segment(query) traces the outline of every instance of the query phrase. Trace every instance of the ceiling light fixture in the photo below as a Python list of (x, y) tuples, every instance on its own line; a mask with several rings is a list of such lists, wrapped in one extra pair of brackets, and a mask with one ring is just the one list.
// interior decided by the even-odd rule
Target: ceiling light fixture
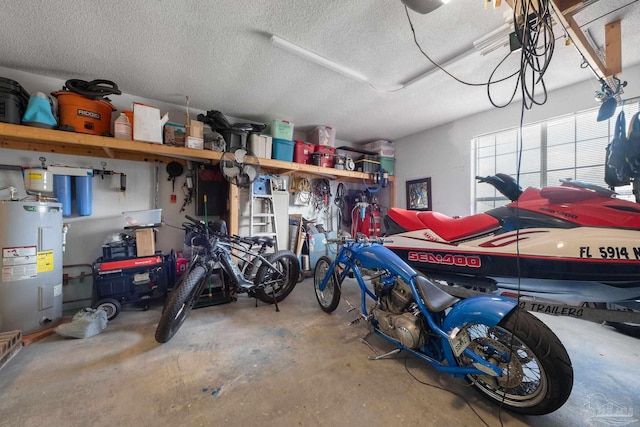
[(368, 78), (364, 75), (358, 72), (336, 63), (322, 56), (272, 34), (270, 40), (273, 44), (294, 54), (302, 58), (328, 69), (361, 82), (368, 82)]
[(426, 14), (431, 12), (443, 5), (449, 3), (450, 0), (403, 0), (401, 2), (414, 11), (421, 14)]
[(506, 23), (495, 30), (476, 40), (473, 43), (474, 48), (480, 52), (484, 56), (494, 51), (509, 45), (510, 41), (509, 35), (514, 31), (512, 24)]

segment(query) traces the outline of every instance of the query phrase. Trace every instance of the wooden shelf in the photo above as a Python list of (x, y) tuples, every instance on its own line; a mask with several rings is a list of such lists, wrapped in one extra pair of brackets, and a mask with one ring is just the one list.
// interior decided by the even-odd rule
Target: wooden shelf
[[(114, 159), (151, 162), (158, 161), (166, 163), (172, 160), (177, 159), (216, 163), (220, 160), (222, 153), (214, 151), (171, 146), (160, 144), (120, 139), (18, 125), (0, 123), (0, 148), (15, 149), (39, 152), (98, 157), (106, 157)], [(305, 174), (359, 183), (364, 179), (370, 178), (369, 174), (357, 172), (289, 162), (271, 159), (259, 158), (261, 167), (270, 173), (281, 174)]]
[(0, 123), (0, 148), (4, 148), (85, 156), (100, 157), (138, 161), (156, 161), (167, 162), (173, 159), (186, 159), (218, 161), (222, 154), (218, 152), (201, 150), (143, 142), (117, 139), (112, 137), (105, 137), (25, 126)]
[[(109, 158), (124, 160), (167, 163), (176, 159), (218, 163), (223, 153), (214, 151), (171, 146), (160, 144), (120, 139), (18, 125), (0, 123), (0, 148), (24, 150), (37, 152)], [(276, 160), (260, 158), (261, 169), (268, 173), (279, 174), (294, 174), (307, 177), (320, 177), (361, 184), (365, 180), (371, 178), (370, 174)], [(230, 200), (229, 232), (238, 234), (238, 189), (234, 186), (230, 186)], [(391, 191), (391, 207), (395, 204), (394, 192)]]

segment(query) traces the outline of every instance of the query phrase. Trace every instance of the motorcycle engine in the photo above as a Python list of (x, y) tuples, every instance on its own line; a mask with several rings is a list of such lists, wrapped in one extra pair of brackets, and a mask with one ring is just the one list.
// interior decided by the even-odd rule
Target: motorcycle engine
[(387, 277), (382, 277), (373, 281), (375, 292), (379, 299), (379, 305), (370, 310), (373, 317), (377, 320), (380, 331), (401, 342), (403, 346), (413, 349), (419, 348), (424, 342), (423, 334), (421, 332), (420, 322), (421, 314), (419, 309), (415, 303), (410, 287), (405, 282), (398, 278), (391, 280)]

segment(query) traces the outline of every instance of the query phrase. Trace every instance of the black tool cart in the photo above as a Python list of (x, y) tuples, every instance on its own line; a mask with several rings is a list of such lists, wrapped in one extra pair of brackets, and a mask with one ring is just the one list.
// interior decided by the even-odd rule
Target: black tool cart
[(176, 273), (175, 269), (176, 257), (173, 251), (167, 255), (157, 252), (153, 255), (137, 257), (136, 252), (135, 240), (126, 239), (120, 242), (112, 243), (103, 246), (103, 256), (97, 259), (93, 266), (93, 284), (92, 307), (97, 308), (104, 308), (107, 312), (108, 320), (112, 320), (119, 314), (122, 304), (134, 303), (147, 310), (151, 299), (166, 296), (168, 289), (174, 285)]

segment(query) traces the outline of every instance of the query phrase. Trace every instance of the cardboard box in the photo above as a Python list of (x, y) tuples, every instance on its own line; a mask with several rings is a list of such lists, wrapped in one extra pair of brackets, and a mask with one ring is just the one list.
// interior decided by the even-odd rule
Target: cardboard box
[(160, 110), (156, 107), (136, 102), (134, 102), (133, 113), (135, 126), (133, 128), (133, 140), (162, 144), (163, 140), (163, 128), (168, 120), (168, 115), (160, 116)]
[(204, 139), (202, 138), (197, 138), (192, 136), (188, 136), (186, 137), (185, 146), (186, 148), (203, 149), (204, 147)]
[(184, 125), (177, 124), (173, 123), (166, 123), (164, 127), (164, 144), (168, 145), (181, 146), (185, 146), (185, 141), (186, 129)]
[(203, 138), (204, 130), (204, 123), (196, 120), (190, 120), (190, 122), (188, 126), (186, 126), (186, 136), (198, 138)]
[(147, 228), (143, 229), (136, 230), (136, 241), (137, 257), (155, 255), (155, 246), (154, 233), (153, 228)]

